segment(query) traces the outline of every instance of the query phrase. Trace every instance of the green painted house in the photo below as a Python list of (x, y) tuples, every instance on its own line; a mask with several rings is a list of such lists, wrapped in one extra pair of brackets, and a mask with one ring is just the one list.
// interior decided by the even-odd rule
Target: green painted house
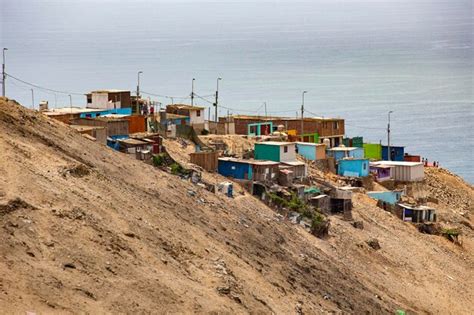
[(380, 144), (363, 143), (364, 154), (365, 158), (375, 160), (381, 160), (382, 158), (382, 145)]
[(256, 160), (268, 160), (277, 162), (296, 161), (296, 144), (293, 142), (283, 142), (269, 141), (267, 142), (261, 142), (255, 143), (255, 153), (254, 155)]

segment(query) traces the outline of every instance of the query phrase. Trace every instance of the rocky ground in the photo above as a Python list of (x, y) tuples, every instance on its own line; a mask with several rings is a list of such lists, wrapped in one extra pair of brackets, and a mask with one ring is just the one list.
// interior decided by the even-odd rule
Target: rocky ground
[[(376, 207), (375, 202), (363, 194), (355, 194), (354, 218), (363, 223), (363, 230), (337, 216), (332, 217), (328, 239), (319, 239), (278, 216), (270, 209), (246, 193), (231, 199), (205, 189), (86, 139), (62, 124), (25, 109), (11, 101), (0, 99), (0, 271), (0, 313), (23, 313), (29, 311), (39, 313), (243, 313), (309, 314), (331, 312), (358, 313), (394, 313), (398, 308), (414, 313), (472, 314), (474, 260), (471, 233), (461, 247), (441, 237), (419, 233), (413, 226)], [(472, 225), (471, 208), (454, 209), (447, 203), (446, 213), (456, 210), (463, 219)], [(454, 182), (454, 188), (472, 199), (472, 187), (461, 181), (462, 187)], [(440, 181), (446, 185), (457, 177), (446, 174)], [(209, 180), (221, 181), (218, 175), (210, 175)], [(380, 248), (373, 245), (376, 238)]]

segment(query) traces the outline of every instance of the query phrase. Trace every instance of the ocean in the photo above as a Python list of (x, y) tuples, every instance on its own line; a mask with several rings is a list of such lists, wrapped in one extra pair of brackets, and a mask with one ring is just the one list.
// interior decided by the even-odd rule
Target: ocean
[[(305, 106), (308, 116), (338, 116), (346, 119), (346, 133), (350, 136), (363, 136), (366, 141), (386, 142), (387, 113), (391, 110), (391, 141), (393, 145), (405, 145), (407, 152), (421, 155), (460, 175), (470, 183), (474, 183), (473, 152), (473, 13), (471, 0), (342, 0), (282, 1), (120, 0), (0, 0), (0, 47), (8, 47), (6, 72), (19, 79), (41, 87), (34, 87), (12, 78), (7, 78), (7, 95), (28, 107), (32, 105), (32, 87), (36, 106), (40, 100), (49, 100), (50, 106), (69, 106), (71, 96), (74, 106), (85, 106), (86, 98), (81, 94), (98, 89), (136, 89), (138, 71), (142, 71), (140, 86), (144, 96), (165, 104), (183, 102), (189, 103), (191, 80), (195, 78), (195, 93), (201, 97), (195, 100), (198, 105), (209, 106), (216, 88), (216, 78), (221, 77), (219, 92), (221, 113), (264, 114), (264, 101), (269, 115), (284, 115), (295, 116), (301, 105), (301, 92), (306, 89)], [(43, 88), (65, 92), (52, 92)]]

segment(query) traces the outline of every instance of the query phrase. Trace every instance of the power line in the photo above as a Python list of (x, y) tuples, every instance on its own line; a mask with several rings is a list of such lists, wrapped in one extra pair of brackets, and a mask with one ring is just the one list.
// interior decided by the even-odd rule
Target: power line
[(36, 84), (31, 83), (18, 78), (7, 73), (5, 73), (6, 75), (7, 76), (13, 79), (22, 83), (36, 88), (42, 90), (49, 91), (55, 93), (65, 94), (72, 95), (78, 95), (83, 96), (86, 94), (82, 93), (72, 92), (56, 90), (40, 86)]

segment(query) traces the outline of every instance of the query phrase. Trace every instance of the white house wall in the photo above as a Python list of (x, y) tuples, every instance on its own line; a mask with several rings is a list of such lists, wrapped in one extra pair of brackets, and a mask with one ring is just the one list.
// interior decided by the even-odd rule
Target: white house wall
[(203, 124), (205, 123), (204, 110), (200, 110), (201, 113), (200, 116), (197, 116), (197, 110), (191, 110), (190, 113), (190, 123), (191, 125), (198, 124)]
[(281, 162), (290, 161), (295, 161), (296, 159), (296, 155), (295, 144), (290, 144), (285, 146), (289, 147), (288, 148), (288, 152), (285, 153), (284, 150), (285, 145), (282, 145), (280, 147), (280, 160)]

